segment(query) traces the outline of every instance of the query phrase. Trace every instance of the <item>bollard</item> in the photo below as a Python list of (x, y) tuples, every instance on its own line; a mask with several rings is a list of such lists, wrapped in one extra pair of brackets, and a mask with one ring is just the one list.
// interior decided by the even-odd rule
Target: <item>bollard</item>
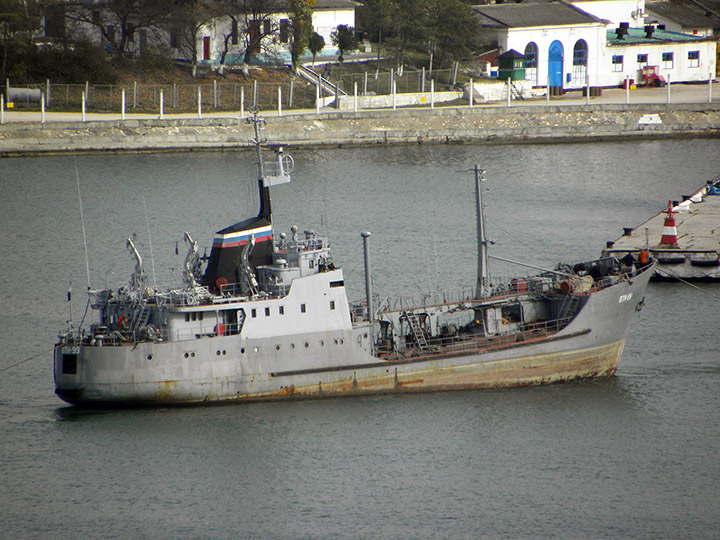
[(549, 106), (550, 104), (550, 78), (548, 75), (547, 79), (546, 94), (546, 106)]
[(320, 84), (316, 85), (316, 95), (315, 99), (316, 107), (316, 114), (319, 114), (320, 108), (320, 92), (319, 85)]
[(712, 88), (713, 76), (712, 72), (709, 73), (708, 88), (708, 103), (712, 103)]
[(124, 87), (121, 91), (121, 119), (124, 120), (126, 116), (126, 95)]
[(629, 75), (626, 75), (625, 80), (625, 88), (626, 92), (624, 93), (626, 94), (625, 99), (625, 103), (628, 104), (630, 103), (630, 99), (629, 94), (630, 90)]
[(160, 110), (160, 119), (164, 119), (164, 94), (163, 90), (160, 90), (159, 100)]
[(396, 81), (393, 81), (392, 92), (392, 109), (395, 111), (397, 107), (396, 106)]
[(282, 116), (282, 87), (278, 85), (278, 117)]
[(4, 95), (0, 94), (0, 125), (4, 125)]
[(82, 122), (86, 122), (86, 96), (84, 90), (81, 94), (81, 116)]
[(366, 96), (367, 94), (367, 88), (368, 74), (366, 70), (364, 73), (364, 81), (363, 92), (363, 96)]
[(474, 92), (474, 88), (473, 79), (471, 78), (469, 82), (469, 107), (472, 108), (473, 106)]
[(434, 109), (434, 79), (432, 79), (430, 80), (431, 96), (430, 103), (431, 109)]
[(667, 76), (667, 104), (671, 104), (671, 78), (669, 73)]
[(586, 84), (585, 88), (586, 92), (586, 105), (589, 105), (590, 101), (590, 90), (589, 79), (589, 75), (586, 75)]
[(290, 80), (289, 95), (289, 99), (288, 108), (292, 108), (293, 107), (294, 87), (294, 80)]
[(240, 117), (243, 118), (244, 116), (244, 86), (241, 86), (240, 108)]
[(202, 87), (198, 86), (197, 103), (198, 118), (202, 118), (202, 93), (201, 88)]
[(41, 94), (41, 100), (40, 98), (41, 108), (41, 124), (45, 124), (45, 98), (44, 94)]
[(510, 107), (511, 105), (511, 79), (512, 78), (508, 77), (507, 82), (507, 106)]
[(354, 112), (357, 112), (358, 110), (358, 100), (357, 87), (357, 83), (355, 80), (354, 85)]

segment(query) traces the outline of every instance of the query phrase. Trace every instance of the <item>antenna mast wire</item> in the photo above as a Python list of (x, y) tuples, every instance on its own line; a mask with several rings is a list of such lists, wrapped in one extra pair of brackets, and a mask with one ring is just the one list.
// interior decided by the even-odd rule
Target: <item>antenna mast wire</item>
[(78, 167), (75, 153), (73, 152), (74, 163), (75, 167), (76, 179), (77, 190), (79, 203), (82, 228), (86, 267), (87, 281), (87, 285), (89, 291), (91, 289), (90, 278), (89, 264), (87, 244), (85, 223), (84, 220), (83, 208), (81, 196)]
[(157, 290), (157, 286), (155, 269), (152, 242), (150, 231), (148, 215), (145, 197), (143, 195), (143, 203), (145, 214), (146, 225), (148, 236), (150, 252), (151, 264), (152, 271), (153, 277), (154, 289)]

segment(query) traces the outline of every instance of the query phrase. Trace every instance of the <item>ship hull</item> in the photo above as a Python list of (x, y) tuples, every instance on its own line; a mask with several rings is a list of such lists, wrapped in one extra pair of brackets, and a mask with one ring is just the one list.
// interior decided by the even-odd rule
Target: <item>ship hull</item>
[(372, 394), (510, 387), (552, 383), (614, 374), (621, 357), (630, 319), (641, 303), (652, 269), (648, 268), (632, 279), (593, 293), (569, 325), (552, 336), (498, 344), (481, 349), (449, 352), (394, 360), (385, 360), (368, 354), (359, 344), (368, 327), (291, 335), (286, 334), (255, 339), (231, 336), (162, 343), (139, 343), (131, 346), (93, 347), (80, 346), (75, 351), (74, 373), (66, 373), (62, 362), (68, 347), (61, 344), (55, 350), (56, 393), (68, 403), (85, 406), (144, 406), (327, 397)]

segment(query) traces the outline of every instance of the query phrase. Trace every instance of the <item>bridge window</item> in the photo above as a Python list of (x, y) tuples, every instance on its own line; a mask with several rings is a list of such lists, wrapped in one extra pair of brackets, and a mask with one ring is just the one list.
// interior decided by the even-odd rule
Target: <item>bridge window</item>
[(300, 306), (301, 313), (306, 313), (306, 304), (302, 303)]

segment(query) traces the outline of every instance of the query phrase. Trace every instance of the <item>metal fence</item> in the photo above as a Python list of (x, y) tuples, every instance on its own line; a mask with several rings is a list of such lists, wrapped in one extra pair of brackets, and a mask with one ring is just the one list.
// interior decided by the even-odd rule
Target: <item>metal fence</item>
[[(45, 102), (47, 110), (80, 110), (84, 96), (86, 110), (94, 112), (119, 112), (124, 105), (128, 112), (157, 112), (161, 107), (167, 112), (190, 112), (198, 109), (198, 103), (203, 111), (234, 111), (242, 109), (277, 109), (279, 103), (284, 108), (310, 108), (315, 106), (315, 89), (309, 85), (292, 81), (288, 83), (263, 83), (256, 81), (245, 83), (220, 83), (216, 81), (203, 84), (147, 84), (135, 83), (127, 85), (57, 84), (48, 81), (44, 84), (14, 84), (13, 87), (34, 88), (41, 90), (46, 97)], [(38, 103), (15, 102), (14, 107), (24, 108), (38, 108)]]
[[(357, 85), (359, 95), (375, 95), (392, 94), (394, 84), (397, 93), (416, 93), (430, 91), (430, 81), (434, 80), (437, 89), (443, 84), (449, 88), (454, 88), (457, 81), (458, 66), (456, 63), (455, 68), (429, 71), (424, 69), (414, 71), (400, 70), (380, 71), (338, 75), (337, 80), (340, 89), (348, 93), (353, 93), (355, 83)], [(332, 74), (322, 74), (326, 78), (333, 78)]]

